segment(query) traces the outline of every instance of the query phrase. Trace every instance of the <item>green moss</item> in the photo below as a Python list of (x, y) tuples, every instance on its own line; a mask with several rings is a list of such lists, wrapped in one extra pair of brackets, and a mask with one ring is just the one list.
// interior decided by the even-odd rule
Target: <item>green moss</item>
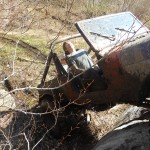
[(25, 104), (26, 102), (26, 107), (30, 109), (36, 105), (37, 105), (37, 99), (35, 97), (31, 97), (31, 96), (26, 100)]
[(23, 41), (29, 44), (30, 45), (37, 47), (39, 49), (43, 52), (47, 52), (48, 51), (47, 42), (44, 40), (38, 37), (33, 35), (34, 36), (25, 36), (22, 38), (20, 39)]

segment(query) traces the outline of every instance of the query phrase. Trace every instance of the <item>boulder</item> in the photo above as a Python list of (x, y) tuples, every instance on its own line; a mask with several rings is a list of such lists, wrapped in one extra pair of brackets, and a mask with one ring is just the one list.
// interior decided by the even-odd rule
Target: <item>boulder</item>
[(16, 107), (15, 100), (11, 94), (3, 89), (0, 89), (0, 111), (6, 111), (10, 109), (14, 109)]

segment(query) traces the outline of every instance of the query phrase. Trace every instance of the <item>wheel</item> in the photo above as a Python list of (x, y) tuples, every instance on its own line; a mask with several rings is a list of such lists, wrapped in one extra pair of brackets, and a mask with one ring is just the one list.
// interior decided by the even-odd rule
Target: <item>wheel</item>
[(51, 95), (46, 94), (44, 95), (43, 96), (39, 98), (39, 103), (40, 107), (46, 110), (53, 110), (54, 109), (54, 105), (53, 98)]

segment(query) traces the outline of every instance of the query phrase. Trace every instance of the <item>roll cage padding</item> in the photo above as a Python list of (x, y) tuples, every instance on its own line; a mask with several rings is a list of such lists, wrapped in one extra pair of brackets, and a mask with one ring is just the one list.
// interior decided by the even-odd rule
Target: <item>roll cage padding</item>
[(63, 67), (59, 59), (58, 58), (57, 54), (52, 52), (53, 51), (51, 51), (48, 57), (45, 69), (43, 75), (41, 82), (42, 85), (44, 83), (49, 69), (51, 62), (52, 58), (54, 62), (54, 63), (56, 67), (56, 69), (59, 75), (68, 75), (68, 74)]
[(55, 53), (53, 53), (53, 60), (56, 67), (57, 73), (61, 76), (65, 75), (68, 76), (68, 74), (62, 65), (59, 59), (58, 58), (57, 54)]

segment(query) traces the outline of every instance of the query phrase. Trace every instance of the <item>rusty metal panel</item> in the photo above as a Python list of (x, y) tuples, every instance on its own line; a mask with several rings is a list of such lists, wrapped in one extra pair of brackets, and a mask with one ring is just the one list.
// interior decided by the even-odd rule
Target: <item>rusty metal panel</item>
[(120, 61), (122, 66), (127, 72), (135, 77), (138, 77), (141, 81), (145, 79), (146, 77), (146, 76), (150, 75), (150, 34), (147, 35), (147, 36), (140, 39), (136, 41), (132, 42), (125, 47), (124, 47), (122, 51), (121, 50)]
[(77, 28), (82, 35), (90, 46), (97, 50), (102, 50), (114, 47), (115, 46), (121, 42), (128, 39), (130, 40), (134, 38), (132, 37), (138, 37), (142, 35), (147, 34), (148, 31), (149, 33), (149, 29), (142, 24), (131, 12), (124, 12), (122, 13), (114, 14), (110, 15), (102, 16), (90, 19), (80, 21), (75, 24)]

